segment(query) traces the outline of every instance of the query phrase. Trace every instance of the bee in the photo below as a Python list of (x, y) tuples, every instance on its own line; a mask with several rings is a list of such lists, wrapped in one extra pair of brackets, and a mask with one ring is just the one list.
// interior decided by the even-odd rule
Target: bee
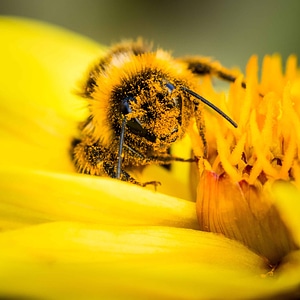
[(199, 85), (199, 76), (208, 75), (215, 76), (232, 83), (237, 78), (219, 64), (200, 57), (191, 57), (175, 59), (167, 52), (160, 49), (153, 51), (152, 46), (141, 40), (134, 42), (124, 42), (114, 46), (106, 55), (93, 64), (84, 80), (79, 93), (82, 97), (87, 99), (90, 115), (80, 126), (80, 135), (73, 140), (71, 149), (73, 162), (78, 172), (95, 175), (112, 177), (143, 186), (150, 184), (157, 184), (156, 181), (141, 183), (129, 174), (128, 170), (135, 167), (142, 167), (150, 164), (167, 165), (175, 161), (195, 161), (195, 159), (184, 159), (174, 156), (169, 153), (170, 146), (176, 141), (180, 140), (187, 132), (190, 122), (194, 118), (206, 153), (205, 125), (202, 118), (203, 103), (209, 106), (236, 127), (238, 126), (232, 119), (206, 99), (196, 92)]

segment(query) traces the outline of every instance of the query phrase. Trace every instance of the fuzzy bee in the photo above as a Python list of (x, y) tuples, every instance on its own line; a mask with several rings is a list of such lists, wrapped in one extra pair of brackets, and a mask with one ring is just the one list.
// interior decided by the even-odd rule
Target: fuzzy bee
[(108, 176), (144, 186), (152, 182), (140, 183), (127, 172), (128, 169), (153, 164), (169, 164), (175, 161), (194, 161), (194, 159), (186, 160), (169, 154), (170, 146), (185, 135), (192, 119), (194, 118), (205, 150), (207, 146), (206, 143), (202, 113), (204, 103), (212, 108), (236, 127), (236, 123), (210, 102), (195, 92), (199, 83), (199, 77), (208, 74), (232, 82), (236, 79), (230, 72), (218, 64), (200, 57), (175, 59), (167, 52), (160, 49), (153, 51), (150, 46), (139, 39), (137, 42), (127, 42), (116, 45), (103, 57), (93, 65), (85, 79), (80, 91), (80, 95), (88, 100), (90, 114), (86, 121), (80, 124), (80, 135), (72, 141), (72, 153), (73, 161), (78, 172), (94, 175)]

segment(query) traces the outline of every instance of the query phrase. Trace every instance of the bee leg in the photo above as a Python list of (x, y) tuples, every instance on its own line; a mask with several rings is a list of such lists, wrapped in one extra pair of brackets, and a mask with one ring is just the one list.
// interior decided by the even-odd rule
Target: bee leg
[(206, 139), (205, 130), (205, 124), (203, 121), (202, 111), (198, 106), (198, 102), (194, 103), (194, 112), (195, 116), (196, 124), (198, 131), (200, 137), (202, 142), (203, 156), (205, 158), (207, 157), (208, 149), (207, 150), (208, 146)]
[(149, 162), (150, 162), (161, 165), (166, 165), (171, 164), (171, 163), (176, 161), (185, 162), (196, 162), (196, 158), (192, 158), (186, 159), (179, 157), (174, 156), (170, 154), (166, 154), (168, 155), (160, 156), (152, 156), (148, 158)]
[(141, 182), (138, 181), (125, 171), (122, 170), (121, 173), (121, 180), (130, 182), (134, 184), (136, 184), (140, 186), (144, 187), (148, 185), (154, 185), (155, 187), (155, 189), (158, 185), (162, 185), (161, 184), (159, 181), (155, 181)]
[[(126, 171), (122, 170), (121, 169), (120, 176), (120, 180), (132, 183), (144, 187), (147, 185), (154, 185), (155, 187), (161, 184), (161, 183), (157, 181), (141, 182), (138, 181), (128, 173)], [(103, 163), (103, 167), (104, 173), (108, 176), (112, 178), (117, 178), (117, 174), (115, 170), (115, 163), (110, 161), (109, 162), (105, 162)]]
[(138, 181), (125, 171), (122, 170), (121, 173), (121, 180), (130, 182), (134, 184), (136, 184), (140, 186), (144, 187), (148, 185), (154, 185), (155, 189), (158, 185), (162, 185), (161, 184), (159, 181), (155, 181), (141, 182)]
[(170, 164), (175, 161), (188, 162), (195, 162), (197, 158), (192, 158), (186, 159), (179, 157), (173, 156), (170, 152), (170, 147), (166, 152), (166, 153), (161, 155), (155, 156), (148, 156), (148, 157), (141, 154), (132, 148), (131, 148), (126, 145), (127, 151), (130, 151), (131, 155), (133, 155), (137, 160), (141, 161), (141, 165), (153, 164), (166, 165)]

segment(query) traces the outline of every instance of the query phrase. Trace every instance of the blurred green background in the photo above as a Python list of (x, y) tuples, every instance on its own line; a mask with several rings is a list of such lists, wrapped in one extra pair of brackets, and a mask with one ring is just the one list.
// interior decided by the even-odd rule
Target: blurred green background
[(259, 54), (260, 62), (264, 54), (277, 52), (281, 53), (284, 60), (291, 52), (300, 56), (300, 0), (265, 0), (261, 1), (209, 0), (187, 0), (183, 1), (169, 0), (153, 0), (149, 1), (127, 0), (58, 0), (0, 0), (0, 14), (23, 16), (46, 21), (72, 30), (90, 37), (107, 46), (124, 38), (134, 38), (141, 36), (167, 50), (171, 50), (175, 56), (183, 56), (189, 54), (197, 54), (214, 57), (228, 67), (239, 66), (243, 71), (247, 61), (251, 54)]

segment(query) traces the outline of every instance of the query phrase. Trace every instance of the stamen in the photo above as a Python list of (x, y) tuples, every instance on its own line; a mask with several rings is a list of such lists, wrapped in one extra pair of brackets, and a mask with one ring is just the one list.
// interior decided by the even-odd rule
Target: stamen
[(237, 170), (231, 163), (229, 160), (230, 154), (230, 146), (231, 142), (225, 139), (223, 135), (222, 134), (220, 129), (219, 128), (216, 132), (217, 146), (221, 164), (222, 164), (222, 167), (225, 171), (234, 181), (238, 182), (241, 178), (241, 177)]

